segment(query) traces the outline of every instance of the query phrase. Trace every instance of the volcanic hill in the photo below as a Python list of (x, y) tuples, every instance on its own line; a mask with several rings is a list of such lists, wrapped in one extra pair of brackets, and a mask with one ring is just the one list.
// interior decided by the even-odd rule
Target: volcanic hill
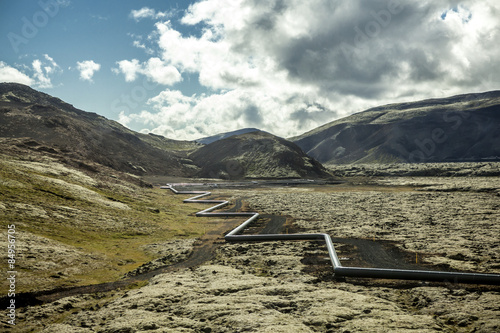
[(323, 166), (315, 160), (307, 155), (295, 144), (284, 139), (262, 131), (255, 131), (239, 135), (232, 136), (225, 139), (219, 140), (198, 149), (189, 156), (201, 169), (198, 175), (202, 177), (238, 179), (245, 178), (323, 178), (331, 176)]

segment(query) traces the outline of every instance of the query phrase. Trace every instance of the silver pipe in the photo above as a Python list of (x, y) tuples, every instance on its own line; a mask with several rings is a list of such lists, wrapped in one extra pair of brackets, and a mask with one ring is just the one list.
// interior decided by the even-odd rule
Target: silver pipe
[(165, 189), (169, 189), (176, 194), (199, 194), (196, 196), (182, 201), (186, 203), (216, 203), (216, 205), (196, 213), (195, 216), (250, 216), (246, 221), (231, 231), (225, 236), (225, 241), (230, 242), (265, 241), (282, 240), (316, 240), (321, 239), (325, 241), (335, 276), (344, 277), (378, 278), (385, 279), (397, 279), (418, 280), (481, 284), (500, 285), (500, 274), (490, 274), (458, 272), (433, 271), (415, 270), (351, 267), (343, 267), (340, 262), (337, 255), (332, 241), (330, 235), (322, 233), (302, 234), (269, 234), (241, 235), (244, 229), (251, 223), (258, 218), (259, 214), (255, 212), (211, 212), (214, 210), (227, 205), (230, 201), (222, 200), (197, 200), (200, 198), (210, 195), (212, 192), (198, 191), (178, 191), (171, 185), (159, 187)]
[(458, 283), (491, 284), (500, 284), (500, 275), (494, 274), (469, 273), (461, 272), (432, 271), (416, 270), (390, 269), (374, 268), (348, 267), (337, 267), (334, 274), (345, 277), (365, 277), (370, 278), (393, 279), (420, 280)]
[(329, 255), (334, 271), (336, 275), (335, 270), (341, 267), (343, 267), (342, 266), (339, 260), (332, 241), (330, 235), (324, 233), (324, 237), (327, 248)]

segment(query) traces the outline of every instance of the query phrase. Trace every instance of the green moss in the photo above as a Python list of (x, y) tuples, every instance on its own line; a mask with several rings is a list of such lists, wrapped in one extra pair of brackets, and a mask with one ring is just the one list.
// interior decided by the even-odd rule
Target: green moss
[[(205, 204), (187, 205), (182, 204), (183, 197), (161, 189), (140, 188), (130, 184), (126, 186), (115, 186), (111, 181), (99, 180), (96, 188), (63, 176), (55, 178), (83, 187), (109, 200), (127, 205), (131, 209), (120, 209), (83, 199), (77, 194), (71, 192), (71, 187), (65, 188), (40, 176), (52, 178), (42, 173), (33, 172), (28, 169), (16, 168), (0, 159), (0, 203), (7, 209), (0, 209), (0, 228), (6, 230), (8, 224), (16, 224), (16, 232), (27, 232), (71, 246), (82, 252), (102, 258), (103, 268), (89, 271), (84, 274), (71, 276), (64, 279), (56, 279), (47, 286), (40, 285), (39, 288), (54, 288), (74, 281), (78, 285), (107, 282), (118, 279), (126, 273), (155, 258), (143, 250), (143, 246), (178, 238), (197, 238), (210, 231), (212, 224), (205, 224), (206, 220), (197, 218), (193, 212), (206, 208)], [(53, 275), (53, 270), (36, 272), (41, 281)], [(6, 259), (0, 262), (0, 269), (6, 269)], [(15, 162), (15, 158), (8, 161)]]

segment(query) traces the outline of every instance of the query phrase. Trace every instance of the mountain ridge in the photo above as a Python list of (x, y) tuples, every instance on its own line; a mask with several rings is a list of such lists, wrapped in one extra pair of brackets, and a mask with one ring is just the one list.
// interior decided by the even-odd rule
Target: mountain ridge
[[(295, 144), (271, 134), (253, 129), (245, 129), (215, 136), (218, 140), (205, 145), (191, 141), (172, 140), (159, 135), (138, 133), (100, 115), (80, 110), (61, 100), (23, 85), (9, 83), (0, 85), (0, 137), (13, 138), (24, 138), (24, 142), (40, 149), (79, 160), (94, 162), (118, 170), (142, 176), (151, 175), (182, 177), (262, 178), (329, 177), (330, 175), (322, 165), (309, 157)], [(245, 168), (234, 170), (227, 166), (235, 161)], [(214, 155), (221, 160), (213, 161)], [(221, 140), (223, 145), (229, 145), (221, 149)]]
[(410, 102), (392, 103), (374, 107), (354, 113), (348, 116), (331, 121), (298, 135), (287, 138), (289, 140), (294, 142), (330, 127), (335, 124), (346, 122), (349, 118), (349, 123), (356, 119), (356, 117), (363, 115), (367, 113), (382, 111), (395, 110), (403, 111), (410, 108), (421, 107), (425, 107), (450, 104), (453, 101), (474, 101), (477, 97), (482, 98), (488, 97), (499, 98), (500, 96), (500, 90), (495, 90), (491, 91), (477, 93), (461, 94), (443, 98), (430, 98), (422, 100)]
[(246, 128), (201, 139), (209, 139), (205, 145), (192, 141), (172, 140), (159, 135), (138, 133), (116, 122), (94, 113), (83, 111), (57, 98), (20, 84), (10, 83), (0, 83), (0, 136), (10, 138), (30, 138), (47, 149), (54, 148), (63, 154), (89, 160), (118, 170), (138, 175), (164, 175), (186, 177), (256, 178), (260, 174), (261, 178), (326, 177), (322, 164), (452, 162), (500, 160), (500, 91), (458, 95), (445, 98), (433, 98), (414, 102), (396, 103), (375, 107), (331, 122), (288, 140), (254, 128)]
[(168, 139), (160, 136), (139, 133), (132, 131), (115, 121), (106, 118), (97, 114), (80, 110), (57, 98), (20, 84), (2, 83), (0, 87), (0, 132), (2, 137), (19, 138), (28, 137), (39, 143), (53, 147), (69, 156), (74, 156), (102, 164), (117, 170), (139, 175), (147, 173), (160, 174), (169, 174), (181, 176), (193, 175), (197, 168), (183, 162), (185, 150), (195, 149), (196, 145), (189, 141), (180, 141)]
[(297, 144), (308, 154), (322, 163), (331, 164), (403, 162), (415, 163), (422, 162), (479, 161), (500, 157), (500, 139), (497, 134), (500, 130), (500, 90), (476, 94), (463, 94), (440, 99), (428, 99), (420, 101), (390, 104), (369, 109), (331, 122), (298, 136), (289, 139)]

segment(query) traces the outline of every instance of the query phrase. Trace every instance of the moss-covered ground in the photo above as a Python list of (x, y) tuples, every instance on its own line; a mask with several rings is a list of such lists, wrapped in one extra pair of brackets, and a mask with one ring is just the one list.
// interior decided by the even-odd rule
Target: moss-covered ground
[[(144, 250), (146, 245), (157, 244), (173, 239), (191, 239), (200, 237), (209, 227), (194, 216), (193, 212), (204, 205), (182, 205), (183, 196), (176, 196), (165, 190), (138, 186), (133, 176), (104, 172), (86, 172), (71, 167), (55, 159), (36, 155), (23, 157), (1, 154), (0, 159), (0, 248), (4, 249), (0, 263), (0, 270), (7, 271), (7, 235), (8, 225), (15, 225), (16, 235), (16, 268), (18, 275), (17, 291), (21, 292), (56, 288), (62, 286), (83, 285), (117, 280), (126, 273), (153, 259), (155, 255)], [(6, 283), (2, 283), (0, 293), (5, 294)]]

